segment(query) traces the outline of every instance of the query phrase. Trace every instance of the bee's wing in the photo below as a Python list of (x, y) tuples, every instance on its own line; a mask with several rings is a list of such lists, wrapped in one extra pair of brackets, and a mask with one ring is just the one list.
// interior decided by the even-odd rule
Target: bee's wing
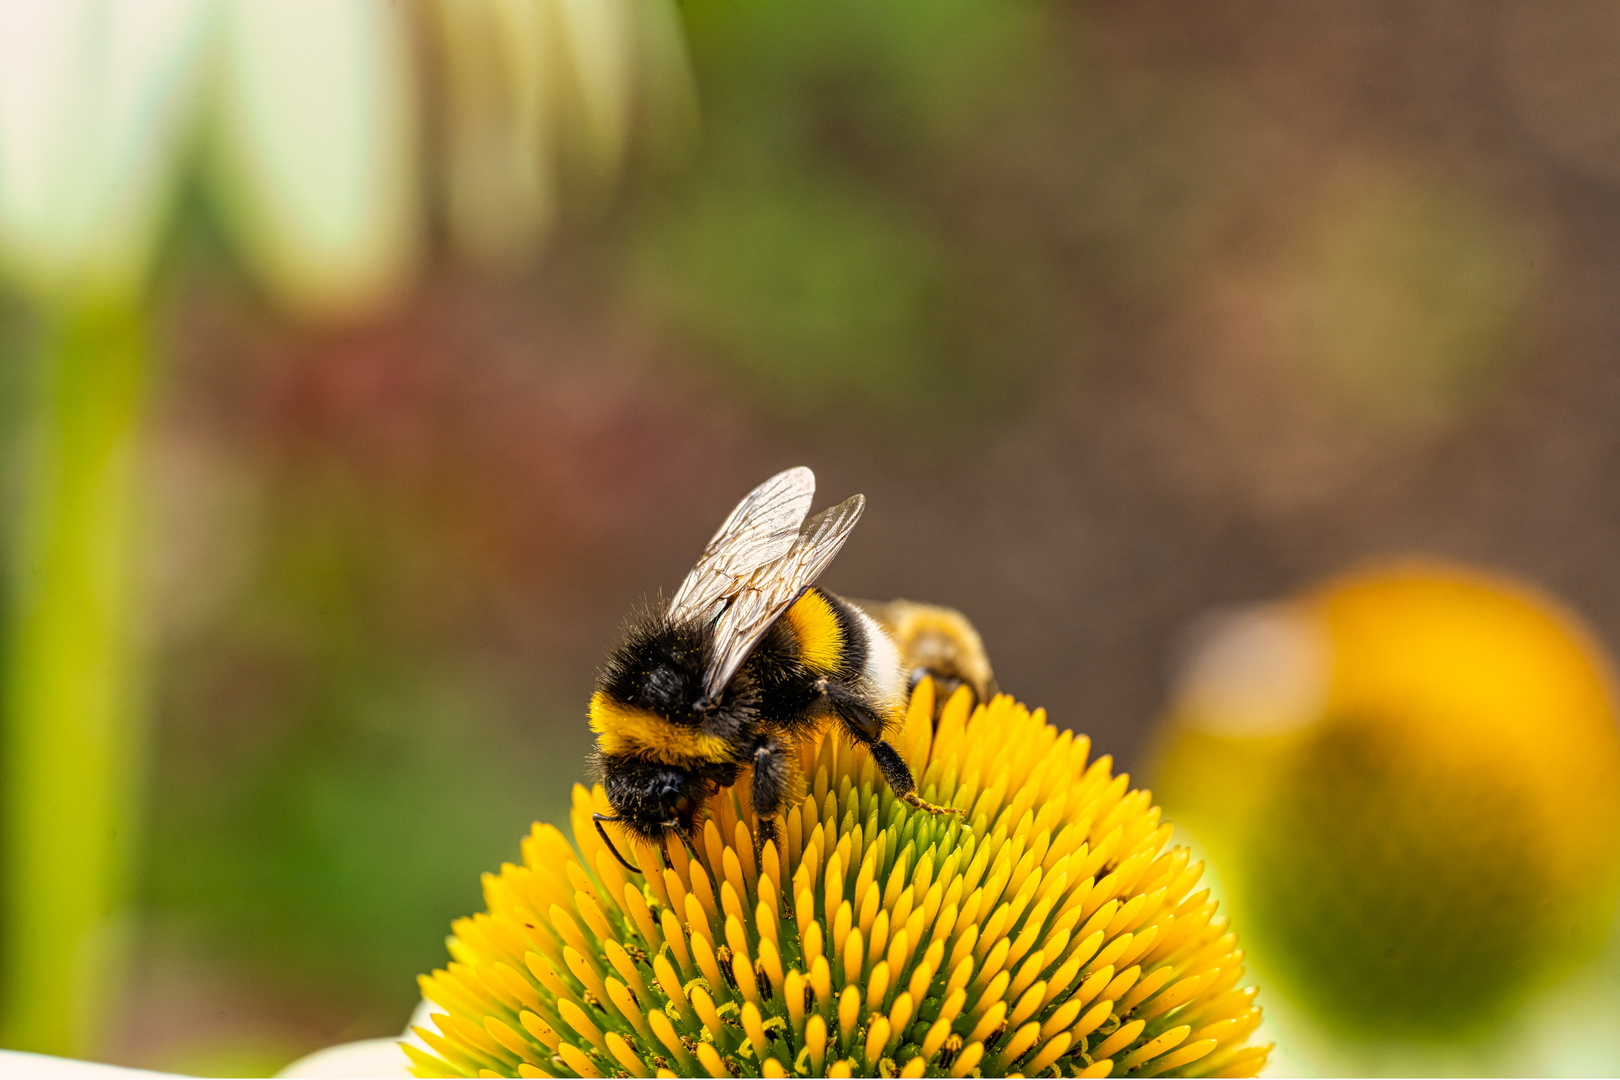
[(775, 562), (759, 568), (736, 593), (733, 601), (721, 614), (716, 623), (715, 648), (705, 675), (705, 695), (711, 699), (717, 697), (761, 638), (781, 614), (811, 585), (839, 551), (864, 509), (864, 496), (856, 495), (804, 522), (792, 547)]
[(676, 620), (711, 618), (715, 604), (737, 594), (760, 568), (772, 564), (787, 554), (798, 540), (801, 527), (813, 499), (815, 482), (812, 470), (798, 466), (775, 475), (751, 491), (727, 517), (677, 591), (669, 607), (669, 615)]

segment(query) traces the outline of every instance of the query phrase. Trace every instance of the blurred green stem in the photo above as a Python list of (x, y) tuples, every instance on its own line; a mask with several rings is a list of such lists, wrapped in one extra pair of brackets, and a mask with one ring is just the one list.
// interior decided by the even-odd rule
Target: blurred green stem
[(0, 1046), (69, 1055), (91, 1053), (102, 1009), (119, 971), (134, 788), (142, 755), (134, 654), (137, 623), (136, 494), (147, 345), (144, 313), (132, 303), (64, 305), (46, 313), (44, 346), (39, 361), (29, 462), (16, 528), (6, 675), (3, 820), (6, 843), (0, 893), (4, 906), (0, 934)]

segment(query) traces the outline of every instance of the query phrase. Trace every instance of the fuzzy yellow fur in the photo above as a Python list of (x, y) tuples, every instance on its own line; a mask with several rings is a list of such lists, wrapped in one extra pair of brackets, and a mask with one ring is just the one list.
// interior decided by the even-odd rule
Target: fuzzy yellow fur
[(801, 662), (809, 669), (820, 674), (829, 674), (837, 670), (845, 649), (844, 636), (837, 617), (828, 601), (818, 591), (810, 590), (789, 609), (785, 617), (797, 640)]
[(624, 705), (598, 691), (590, 701), (590, 728), (597, 734), (600, 751), (609, 755), (630, 754), (672, 764), (700, 762), (709, 763), (724, 761), (728, 756), (728, 744), (725, 739), (674, 723), (654, 713)]

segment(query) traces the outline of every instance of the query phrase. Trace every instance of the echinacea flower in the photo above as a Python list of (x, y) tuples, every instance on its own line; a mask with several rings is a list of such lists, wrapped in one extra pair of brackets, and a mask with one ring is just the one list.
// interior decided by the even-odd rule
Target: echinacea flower
[[(1479, 1055), (1449, 1058), (1444, 1067), (1534, 1073), (1553, 1067), (1529, 1057), (1505, 1062), (1500, 1032), (1533, 996), (1602, 952), (1620, 905), (1620, 713), (1611, 663), (1594, 633), (1556, 598), (1493, 572), (1426, 559), (1359, 567), (1286, 600), (1240, 609), (1210, 623), (1175, 692), (1161, 757), (1158, 791), (1218, 867), (1269, 989), (1289, 1004), (1290, 1023), (1324, 1028), (1342, 1059), (1312, 1063), (1327, 1072), (1430, 1068), (1411, 1059), (1393, 1063), (1383, 1056), (1395, 1045)], [(1302, 1043), (1290, 1026), (1285, 1046)]]
[(523, 863), (484, 877), (487, 912), (455, 922), (448, 967), (420, 980), (433, 1022), (415, 1030), (432, 1052), (405, 1045), (419, 1076), (686, 1076), (1256, 1075), (1270, 1048), (1247, 1043), (1261, 1019), (1254, 986), (1242, 987), (1243, 957), (1185, 848), (1164, 849), (1171, 833), (1147, 791), (1130, 790), (1107, 756), (1088, 762), (1090, 743), (1004, 696), (970, 710), (967, 690), (952, 697), (934, 726), (934, 691), (925, 679), (894, 742), (915, 769), (924, 799), (961, 809), (966, 816), (935, 816), (908, 808), (882, 783), (868, 753), (831, 734), (809, 741), (802, 755), (806, 792), (786, 813), (781, 850), (772, 842), (757, 857), (745, 797), (734, 787), (718, 792), (692, 852), (675, 839), (656, 850), (631, 842), (645, 877), (629, 875), (593, 831), (591, 814), (608, 809), (602, 789), (575, 788), (572, 843), (555, 827), (536, 825), (523, 844)]

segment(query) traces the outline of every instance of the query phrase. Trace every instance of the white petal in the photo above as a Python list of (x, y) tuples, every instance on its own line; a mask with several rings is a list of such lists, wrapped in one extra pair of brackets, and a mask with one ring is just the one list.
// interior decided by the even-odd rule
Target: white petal
[(180, 1075), (125, 1068), (72, 1059), (6, 1050), (0, 1050), (0, 1076), (22, 1078), (33, 1080), (149, 1080)]
[(35, 291), (85, 287), (124, 290), (138, 286), (148, 267), (172, 199), (202, 73), (205, 37), (214, 3), (207, 0), (0, 0), (0, 244), (9, 270)]
[(314, 1078), (318, 1077), (403, 1078), (412, 1076), (409, 1060), (401, 1049), (397, 1039), (373, 1039), (343, 1044), (321, 1050), (300, 1059), (278, 1073), (279, 1077)]
[(226, 0), (222, 101), (217, 122), (223, 199), (232, 212), (227, 221), (265, 281), (295, 307), (315, 314), (347, 311), (379, 301), (400, 285), (414, 264), (420, 233), (415, 94), (403, 5), (382, 0)]
[(418, 1004), (401, 1038), (367, 1040), (339, 1045), (318, 1051), (294, 1062), (276, 1075), (283, 1077), (402, 1077), (411, 1075), (409, 1060), (400, 1048), (400, 1042), (407, 1042), (425, 1051), (432, 1052), (425, 1042), (412, 1029), (417, 1026), (437, 1027), (431, 1021), (433, 1007), (425, 999)]

